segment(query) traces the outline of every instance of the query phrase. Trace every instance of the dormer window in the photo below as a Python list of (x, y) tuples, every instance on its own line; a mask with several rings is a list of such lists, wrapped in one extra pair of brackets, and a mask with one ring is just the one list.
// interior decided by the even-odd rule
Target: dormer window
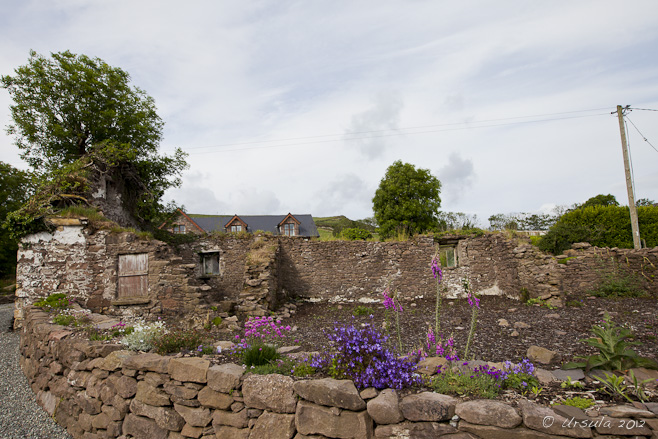
[(173, 225), (173, 233), (176, 234), (182, 234), (186, 233), (186, 226), (182, 224), (177, 224)]
[(278, 225), (278, 229), (280, 234), (286, 236), (299, 236), (299, 227), (301, 223), (300, 221), (296, 219), (293, 215), (289, 213)]
[(236, 215), (224, 225), (224, 227), (226, 232), (231, 233), (248, 232), (248, 227), (246, 223)]
[(295, 224), (293, 223), (285, 223), (283, 227), (283, 234), (287, 236), (295, 236), (296, 234), (295, 228)]

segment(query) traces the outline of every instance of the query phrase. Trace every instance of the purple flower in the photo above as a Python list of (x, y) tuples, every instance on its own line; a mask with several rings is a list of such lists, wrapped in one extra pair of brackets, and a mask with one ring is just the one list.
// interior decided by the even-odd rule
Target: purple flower
[(442, 279), (442, 271), (439, 265), (439, 260), (438, 260), (436, 255), (435, 255), (432, 260), (431, 265), (432, 272), (435, 279), (437, 279), (437, 275), (438, 277), (438, 282), (441, 283)]
[(478, 309), (480, 309), (480, 299), (476, 296), (473, 293), (473, 295), (469, 292), (467, 295), (467, 300), (469, 304), (469, 305), (472, 309), (474, 306)]

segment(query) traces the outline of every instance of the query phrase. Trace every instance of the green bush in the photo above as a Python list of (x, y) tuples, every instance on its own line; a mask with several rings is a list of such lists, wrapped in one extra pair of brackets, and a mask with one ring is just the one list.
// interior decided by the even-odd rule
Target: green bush
[[(595, 205), (587, 207), (575, 209), (564, 214), (539, 242), (539, 248), (557, 255), (569, 248), (574, 242), (588, 242), (594, 246), (605, 247), (633, 248), (633, 242), (629, 211), (628, 207), (611, 205), (607, 206)], [(641, 206), (637, 209), (640, 234), (646, 245), (650, 248), (658, 245), (658, 207), (652, 206)]]
[(342, 237), (347, 240), (366, 240), (372, 238), (372, 233), (367, 230), (362, 229), (358, 228), (347, 228), (342, 230)]
[(157, 321), (149, 325), (137, 324), (133, 326), (133, 331), (127, 334), (121, 339), (121, 343), (126, 345), (130, 350), (150, 351), (154, 346), (154, 340), (165, 332), (164, 323), (161, 321)]

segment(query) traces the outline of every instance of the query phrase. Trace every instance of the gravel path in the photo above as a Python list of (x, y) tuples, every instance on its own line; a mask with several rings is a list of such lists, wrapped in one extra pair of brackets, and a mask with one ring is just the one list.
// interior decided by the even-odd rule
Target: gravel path
[(34, 394), (29, 386), (25, 377), (19, 367), (19, 334), (10, 331), (13, 313), (13, 303), (0, 305), (0, 438), (5, 439), (71, 439), (70, 435), (53, 421), (43, 409), (36, 403)]

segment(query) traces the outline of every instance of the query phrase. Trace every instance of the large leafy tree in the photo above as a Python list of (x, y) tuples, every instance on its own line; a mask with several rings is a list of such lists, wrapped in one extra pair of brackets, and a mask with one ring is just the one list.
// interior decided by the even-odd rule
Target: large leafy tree
[[(6, 220), (8, 214), (17, 209), (28, 199), (33, 190), (32, 180), (30, 174), (24, 171), (19, 170), (4, 162), (0, 162), (0, 224)], [(0, 227), (0, 278), (10, 274), (14, 269), (16, 264), (17, 240), (12, 238), (6, 229)]]
[(373, 210), (380, 229), (380, 235), (385, 238), (390, 236), (399, 231), (403, 231), (410, 234), (425, 232), (436, 227), (438, 220), (438, 212), (441, 201), (440, 196), (441, 182), (426, 169), (417, 168), (411, 164), (396, 161), (388, 168), (384, 177), (381, 181), (373, 199)]
[(16, 69), (15, 75), (0, 77), (2, 87), (7, 89), (14, 102), (10, 107), (13, 123), (8, 126), (8, 133), (13, 136), (22, 156), (45, 181), (64, 166), (92, 156), (96, 162), (103, 156), (106, 163), (123, 174), (121, 178), (132, 186), (127, 188), (134, 201), (133, 212), (139, 220), (151, 221), (162, 206), (160, 200), (165, 190), (180, 183), (180, 174), (187, 166), (184, 153), (177, 148), (173, 156), (159, 155), (158, 149), (162, 136), (163, 122), (156, 112), (154, 100), (139, 88), (130, 85), (130, 76), (122, 69), (110, 66), (101, 59), (65, 52), (53, 53), (49, 59), (32, 51), (27, 64)]

